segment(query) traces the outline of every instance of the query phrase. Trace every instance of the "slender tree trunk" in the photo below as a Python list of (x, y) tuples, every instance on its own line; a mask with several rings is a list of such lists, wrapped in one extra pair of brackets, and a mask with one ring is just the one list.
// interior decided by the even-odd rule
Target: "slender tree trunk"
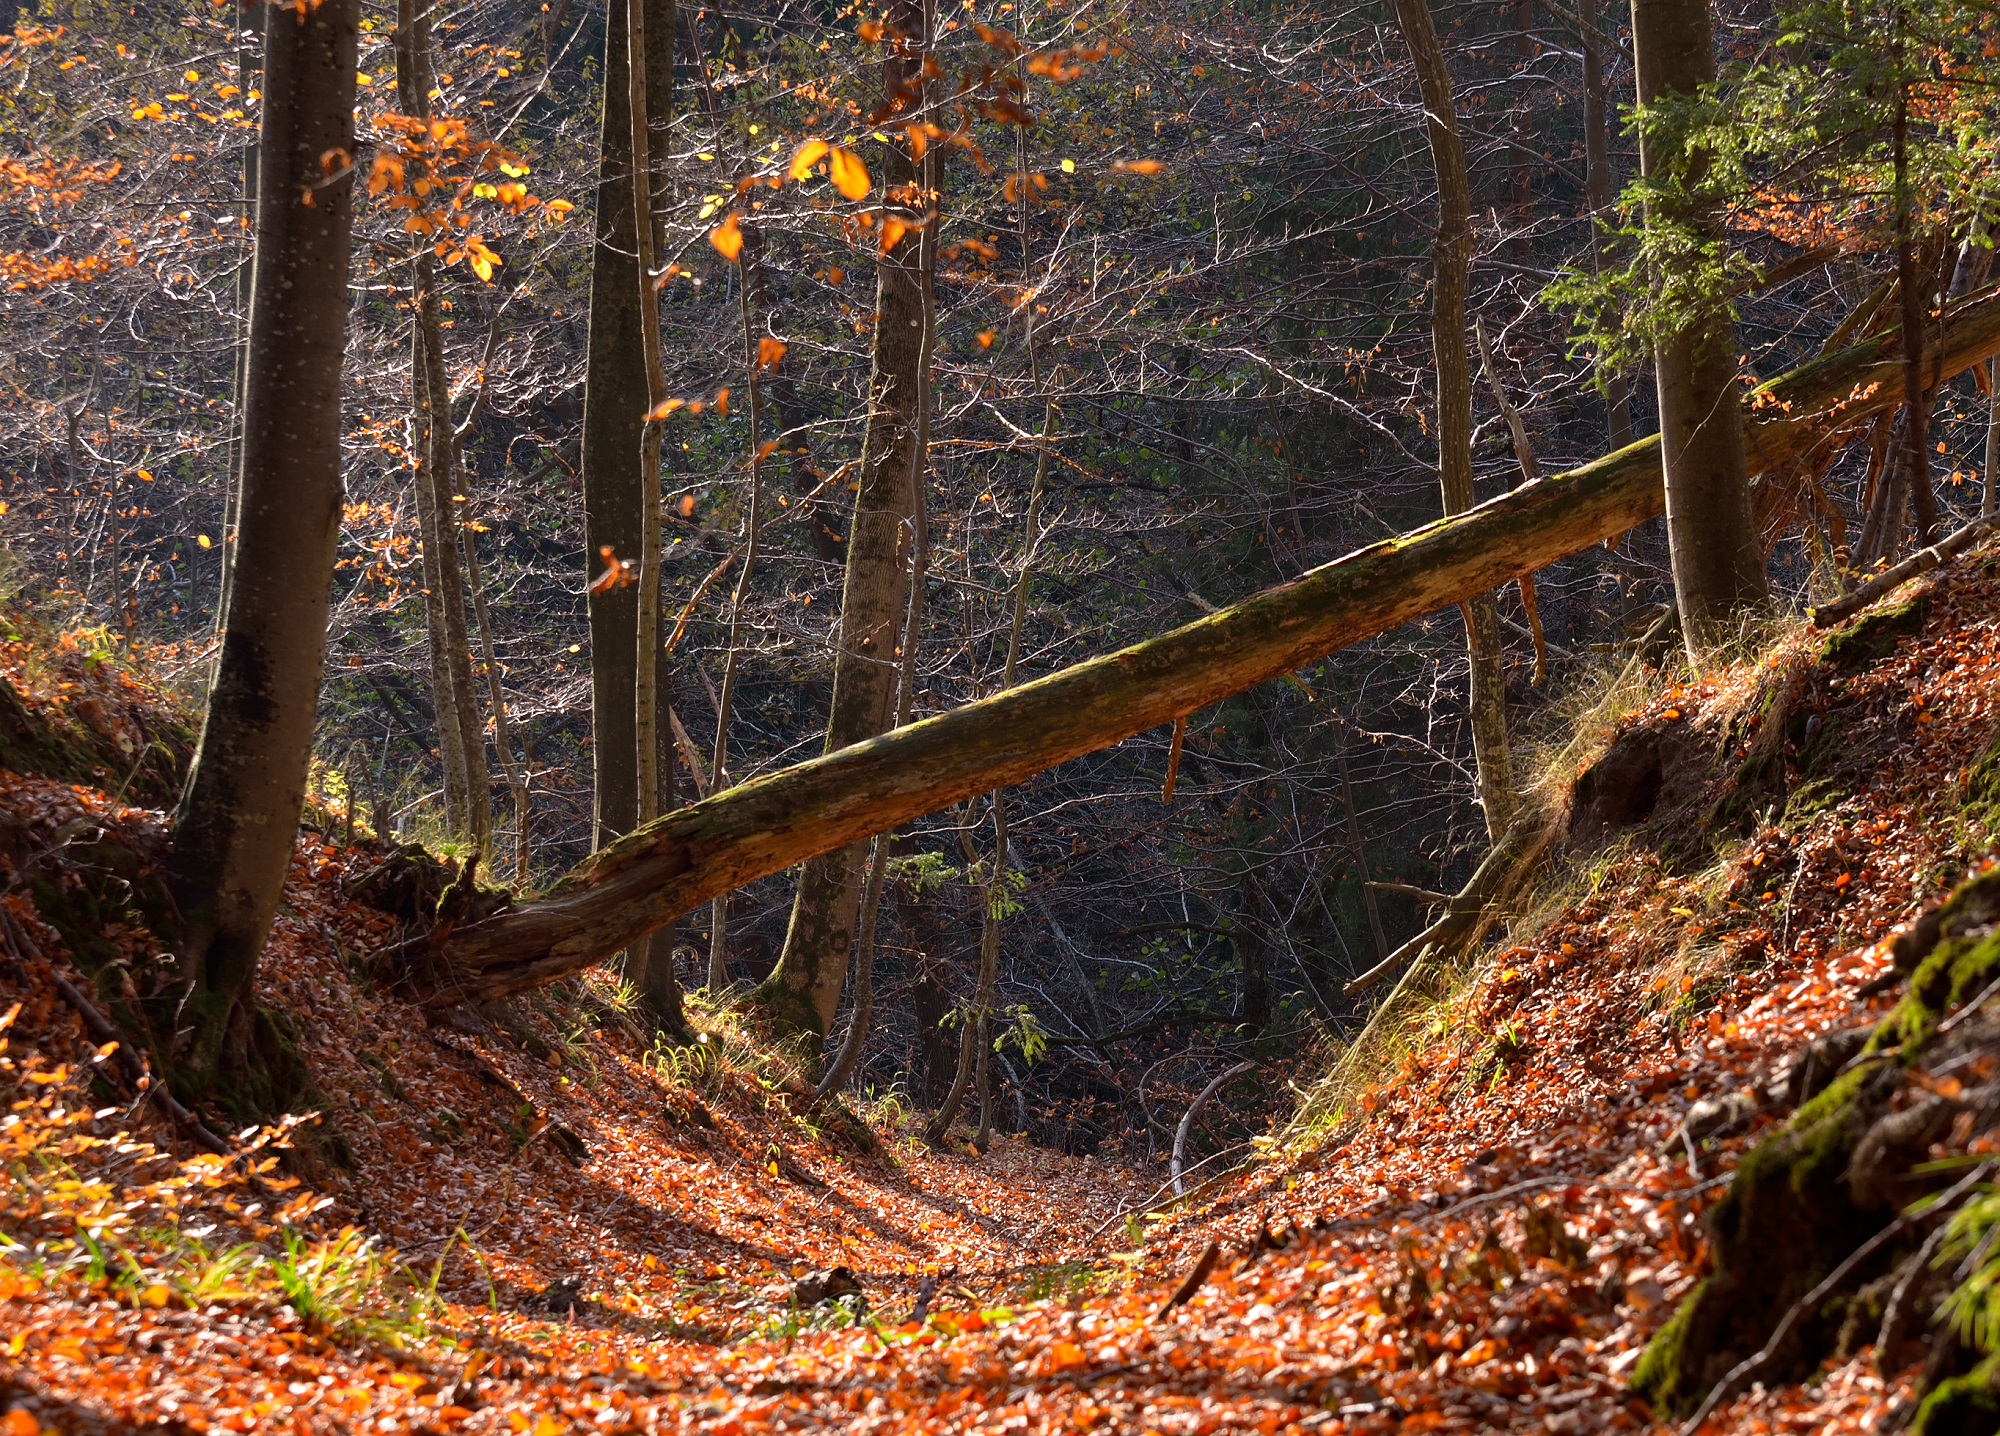
[[(528, 885), (532, 846), (529, 777), (531, 758), (524, 734), (521, 765), (516, 767), (512, 754), (512, 733), (475, 537), (467, 524), (458, 524), (457, 531), (478, 634), (492, 717), (495, 750), (515, 809), (514, 883), (522, 888)], [(488, 333), (480, 361), (475, 399), (465, 418), (451, 429), (450, 454), (453, 474), (465, 475), (464, 444), (483, 416), (488, 401), (491, 370), (501, 334), (498, 314), (490, 316)]]
[[(1593, 227), (1592, 258), (1594, 272), (1611, 262), (1612, 239), (1605, 229), (1613, 217), (1613, 197), (1616, 185), (1609, 152), (1610, 129), (1608, 89), (1602, 62), (1604, 40), (1598, 25), (1595, 0), (1578, 0), (1578, 13), (1584, 33), (1579, 36), (1583, 54), (1586, 193)], [(1595, 382), (1605, 404), (1607, 438), (1611, 449), (1622, 448), (1634, 440), (1625, 375), (1599, 362), (1594, 366)]]
[[(456, 507), (456, 446), (452, 425), (452, 399), (444, 355), (435, 257), (425, 248), (413, 256), (412, 439), (426, 591), (427, 646), (430, 656), (439, 748), (445, 776), (446, 822), (451, 835), (485, 854), (491, 843), (490, 786), (485, 762), (483, 728), (473, 680)], [(434, 83), (429, 9), (421, 0), (399, 0), (395, 44), (399, 101), (407, 115), (428, 120)]]
[[(918, 241), (908, 233), (878, 260), (874, 355), (858, 492), (850, 529), (826, 746), (828, 753), (882, 733), (889, 726), (905, 593), (909, 479), (921, 398), (924, 313)], [(825, 1035), (843, 989), (861, 895), (865, 843), (807, 862), (801, 876), (779, 965), (759, 990), (759, 1000), (783, 1029)], [(921, 103), (922, 8), (918, 0), (896, 0), (889, 10), (883, 74), (885, 108), (907, 116)], [(885, 203), (911, 223), (923, 217), (911, 202), (915, 169), (899, 122), (883, 120), (892, 141), (883, 146)]]
[[(743, 617), (760, 555), (764, 491), (765, 369), (763, 318), (765, 289), (761, 264), (764, 239), (756, 222), (747, 215), (740, 220), (738, 299), (745, 353), (750, 497), (745, 528), (743, 558), (731, 596), (728, 639), (722, 680), (716, 702), (717, 725), (712, 755), (710, 792), (718, 792), (731, 785), (727, 776), (729, 733), (742, 650)], [(706, 986), (712, 994), (721, 994), (731, 985), (727, 969), (729, 896), (719, 896), (711, 906), (711, 934)], [(690, 56), (701, 78), (704, 107), (719, 136), (724, 125), (711, 73), (703, 55), (693, 13), (683, 11), (683, 30)], [(717, 22), (726, 32), (727, 17), (718, 9)], [(744, 156), (743, 173), (748, 174), (754, 157)], [(770, 364), (782, 361), (782, 349)]]
[(2000, 498), (2000, 363), (1989, 360), (1987, 364), (1988, 392), (1988, 420), (1985, 444), (1982, 487), (1981, 512), (1983, 516), (1991, 516), (1996, 510), (1996, 498)]
[[(628, 104), (632, 161), (636, 284), (647, 400), (635, 459), (639, 477), (640, 531), (633, 680), (636, 819), (642, 824), (655, 818), (670, 801), (674, 770), (664, 720), (671, 700), (662, 650), (662, 526), (660, 474), (666, 392), (654, 279), (659, 232), (657, 208), (665, 184), (661, 166), (655, 163), (651, 116), (656, 106), (662, 117), (670, 112), (675, 0), (626, 0)], [(665, 1027), (677, 1031), (686, 1027), (680, 986), (673, 970), (673, 934), (669, 929), (627, 950), (626, 970), (648, 1012)], [(664, 77), (664, 84), (650, 86), (654, 71)]]
[[(587, 575), (594, 581), (609, 559), (644, 565), (646, 468), (642, 454), (646, 416), (653, 405), (646, 361), (645, 288), (639, 256), (633, 120), (633, 76), (627, 14), (615, 3), (607, 17), (582, 439)], [(601, 846), (633, 830), (641, 810), (638, 676), (642, 582), (597, 586), (588, 597), (591, 656), (594, 837)], [(649, 150), (665, 144), (661, 133), (671, 106), (673, 0), (651, 0), (641, 21), (645, 29), (665, 38), (641, 56), (639, 79), (650, 102), (644, 116)], [(672, 931), (664, 930), (626, 954), (626, 973), (663, 1027), (680, 1028), (679, 990), (671, 971)], [(661, 803), (673, 769), (656, 758), (653, 805)], [(654, 713), (666, 712), (663, 675), (658, 673), (649, 691)]]
[[(627, 29), (622, 9), (615, 5), (606, 26), (602, 120), (591, 279), (582, 442), (587, 582), (605, 568), (604, 549), (621, 561), (637, 563), (643, 540), (641, 433), (650, 403), (642, 337), (641, 282), (637, 258)], [(633, 830), (639, 806), (635, 741), (638, 585), (608, 585), (589, 594), (595, 842), (601, 846)], [(671, 90), (671, 46), (661, 46), (646, 57), (648, 92), (658, 109)], [(671, 3), (657, 0), (648, 27), (671, 36)]]
[[(1698, 662), (1709, 648), (1733, 635), (1740, 616), (1769, 599), (1768, 577), (1750, 503), (1734, 329), (1726, 308), (1719, 305), (1659, 343), (1655, 352), (1669, 548), (1682, 626), (1690, 656)], [(1643, 106), (1692, 92), (1716, 79), (1709, 0), (1632, 0), (1638, 99)], [(1701, 167), (1701, 157), (1660, 153), (1659, 139), (1641, 129), (1641, 171), (1664, 182), (1675, 170), (1690, 189), (1687, 197), (1671, 202), (1674, 213), (1648, 212), (1647, 223), (1683, 223), (1707, 235), (1716, 232), (1716, 220), (1691, 195)]]
[(341, 158), (353, 156), (359, 0), (325, 0), (270, 27), (266, 53), (256, 244), (244, 409), (239, 536), (219, 662), (192, 770), (176, 818), (169, 872), (184, 927), (177, 992), (157, 1031), (174, 1034), (161, 1048), (182, 1097), (197, 1100), (215, 1091), (225, 1069), (241, 1069), (255, 1057), (254, 972), (291, 860), (310, 759), (342, 499), (340, 403), (352, 218), (352, 177)]
[[(1892, 131), (1892, 149), (1899, 286), (1904, 354), (1904, 481), (1914, 521), (1916, 547), (1927, 547), (1936, 536), (1936, 495), (1933, 487), (1928, 422), (1932, 399), (1923, 382), (1923, 329), (1928, 312), (1926, 278), (1920, 277), (1908, 165), (1909, 86), (1899, 82)], [(1905, 17), (1900, 3), (1896, 11), (1899, 57), (1903, 48), (1901, 33)], [(1898, 557), (1899, 542), (1884, 555), (1892, 560)], [(1900, 537), (1900, 509), (1891, 524)]]
[(453, 834), (490, 856), (492, 825), (490, 779), (485, 756), (483, 723), (473, 675), (460, 542), (462, 523), (458, 510), (451, 393), (442, 350), (443, 343), (432, 255), (420, 255), (418, 343), (423, 362), (424, 419), (430, 442), (417, 481), (428, 492), (430, 525), (424, 544), (436, 551), (438, 639), (434, 648), (442, 671), (435, 673), (441, 744), (451, 743), (462, 788)]
[[(1396, 14), (1417, 73), (1426, 115), (1426, 129), (1439, 187), (1439, 222), (1434, 248), (1433, 329), (1440, 481), (1447, 518), (1473, 507), (1471, 380), (1467, 345), (1466, 296), (1473, 241), (1465, 163), (1444, 56), (1425, 0), (1396, 0)], [(1504, 658), (1497, 609), (1491, 593), (1473, 598), (1465, 606), (1471, 679), (1470, 712), (1480, 802), (1491, 841), (1497, 841), (1509, 824), (1517, 802), (1507, 733)]]
[[(983, 1153), (991, 1140), (991, 1021), (997, 994), (997, 967), (1001, 933), (1008, 903), (1009, 850), (1004, 787), (991, 793), (995, 849), (991, 869), (983, 894), (984, 907), (979, 967), (973, 1004), (965, 1018), (973, 1042), (960, 1048), (960, 1070), (955, 1077), (952, 1093), (926, 1129), (926, 1137), (935, 1143), (946, 1135), (969, 1077), (980, 1104), (975, 1146)], [(1036, 461), (1012, 596), (1007, 650), (1001, 690), (1014, 687), (1023, 637), (1030, 577), (1041, 534), (1040, 525), (1056, 414), (1053, 399), (1045, 393), (1033, 307), (1024, 307), (1024, 340), (1035, 390), (1044, 399), (1041, 431), (1036, 448)], [(1025, 127), (1016, 136), (1016, 173), (1020, 197), (1018, 239), (1024, 292), (1030, 284), (1028, 211), (1030, 198)]]
[[(938, 217), (937, 184), (942, 174), (942, 150), (932, 148), (921, 165), (927, 221), (919, 237), (924, 339), (920, 370), (922, 385), (910, 481), (913, 547), (898, 678), (896, 728), (907, 726), (913, 719), (917, 658), (922, 634), (929, 564), (929, 533), (927, 511), (928, 443), (931, 417)], [(874, 961), (881, 903), (893, 832), (875, 838), (862, 897), (850, 1025), (834, 1062), (815, 1092), (821, 1101), (841, 1090), (851, 1080), (866, 1044), (872, 1018)]]

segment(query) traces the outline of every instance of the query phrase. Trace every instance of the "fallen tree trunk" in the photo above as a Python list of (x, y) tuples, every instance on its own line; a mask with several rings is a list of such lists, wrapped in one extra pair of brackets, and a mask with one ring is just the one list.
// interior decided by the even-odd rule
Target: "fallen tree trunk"
[[(1110, 746), (1432, 612), (1451, 607), (1633, 528), (1663, 512), (1658, 440), (1648, 438), (1572, 471), (1541, 479), (1449, 519), (1365, 548), (1172, 632), (734, 788), (657, 819), (591, 856), (540, 900), (461, 924), (450, 921), (382, 956), (383, 976), (425, 1005), (438, 1006), (521, 991), (586, 968), (720, 894), (996, 787), (1012, 785), (1078, 756)], [(1746, 402), (1751, 469), (1764, 471), (1796, 458), (1831, 433), (1900, 403), (1901, 376), (1893, 334), (1882, 334), (1763, 385)], [(1990, 293), (1951, 311), (1925, 364), (1932, 386), (2000, 351), (2000, 296)]]

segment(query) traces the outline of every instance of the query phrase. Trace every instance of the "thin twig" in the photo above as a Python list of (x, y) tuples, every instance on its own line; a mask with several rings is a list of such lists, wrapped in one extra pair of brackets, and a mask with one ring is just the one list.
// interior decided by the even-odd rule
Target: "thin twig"
[(1180, 1285), (1170, 1296), (1155, 1315), (1154, 1321), (1162, 1320), (1171, 1312), (1191, 1299), (1211, 1275), (1220, 1257), (1220, 1245), (1212, 1239), (1206, 1246), (1194, 1266)]

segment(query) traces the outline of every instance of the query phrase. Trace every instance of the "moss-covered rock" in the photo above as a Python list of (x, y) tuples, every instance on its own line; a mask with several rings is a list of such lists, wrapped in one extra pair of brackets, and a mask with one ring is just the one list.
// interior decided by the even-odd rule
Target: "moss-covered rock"
[(1843, 675), (1853, 675), (1890, 655), (1902, 639), (1920, 634), (1929, 615), (1930, 595), (1924, 591), (1903, 602), (1880, 609), (1829, 636), (1821, 650), (1822, 660)]
[(1945, 1015), (1973, 999), (2000, 976), (2000, 871), (1983, 875), (1964, 883), (1934, 915), (1926, 917), (1918, 926), (1930, 944), (1927, 951), (1910, 953), (1917, 958), (1905, 998), (1882, 1023), (1868, 1046), (1872, 1052), (1897, 1047), (1913, 1059)]
[[(1786, 1311), (1882, 1225), (1883, 1215), (1857, 1205), (1845, 1179), (1849, 1162), (1870, 1125), (1870, 1118), (1902, 1078), (1891, 1063), (1877, 1060), (1845, 1073), (1797, 1113), (1787, 1128), (1750, 1152), (1739, 1168), (1726, 1198), (1710, 1217), (1714, 1273), (1695, 1290), (1649, 1346), (1634, 1375), (1634, 1388), (1662, 1411), (1686, 1414), (1738, 1361), (1761, 1348)], [(1771, 1373), (1779, 1378), (1803, 1376), (1838, 1337), (1839, 1314), (1824, 1310), (1800, 1325)]]

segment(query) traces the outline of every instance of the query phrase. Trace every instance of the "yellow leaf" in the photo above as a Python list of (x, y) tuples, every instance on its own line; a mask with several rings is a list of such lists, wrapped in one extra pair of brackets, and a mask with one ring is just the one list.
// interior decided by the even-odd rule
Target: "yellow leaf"
[(564, 215), (573, 211), (575, 207), (572, 202), (562, 199), (549, 200), (545, 207), (545, 212), (558, 215)]
[(200, 548), (206, 550), (212, 547), (212, 539), (206, 534), (197, 535), (197, 543)]
[(768, 1170), (771, 1176), (775, 1178), (780, 1177), (780, 1171), (778, 1163), (774, 1161), (768, 1164)]
[(743, 241), (738, 214), (732, 213), (708, 235), (710, 244), (729, 261), (736, 262), (743, 246)]
[(172, 1294), (170, 1288), (161, 1283), (153, 1283), (145, 1288), (140, 1295), (140, 1300), (147, 1306), (155, 1308), (163, 1308), (169, 1303)]
[(843, 197), (851, 201), (858, 201), (866, 198), (870, 191), (872, 183), (863, 161), (850, 150), (837, 146), (830, 149), (829, 173), (834, 186)]
[(791, 160), (789, 168), (790, 177), (796, 182), (802, 182), (810, 177), (812, 167), (828, 154), (831, 148), (826, 142), (819, 140), (808, 140), (799, 146)]
[(1075, 174), (1076, 166), (1074, 159), (1064, 158), (1059, 165), (1063, 173), (1068, 174)]

